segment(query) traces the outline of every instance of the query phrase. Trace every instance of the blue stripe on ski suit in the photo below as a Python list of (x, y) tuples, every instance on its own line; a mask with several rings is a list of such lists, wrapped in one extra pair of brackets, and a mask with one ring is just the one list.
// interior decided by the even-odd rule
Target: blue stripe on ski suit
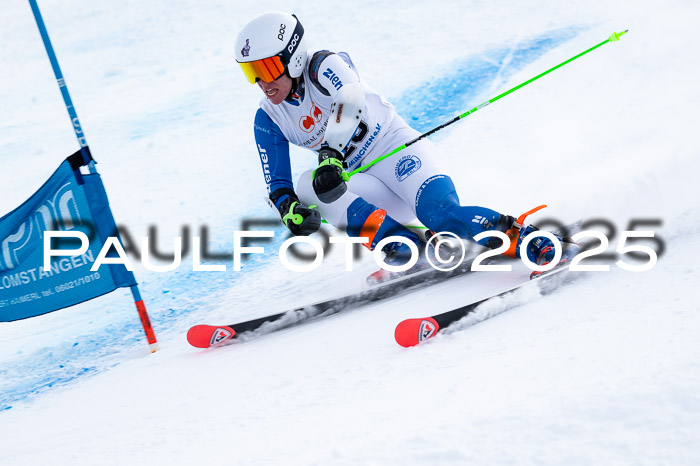
[[(257, 146), (265, 180), (267, 186), (268, 194), (280, 188), (286, 188), (293, 189), (291, 166), (289, 152), (289, 143), (279, 127), (262, 108), (259, 108), (255, 116), (254, 131)], [(284, 200), (289, 196), (285, 195), (277, 200), (276, 207), (279, 207)]]
[[(462, 238), (473, 240), (473, 237), (484, 231), (493, 230), (498, 223), (501, 215), (497, 212), (487, 208), (476, 206), (461, 206), (455, 187), (450, 177), (445, 175), (436, 175), (425, 181), (417, 195), (416, 209), (417, 217), (424, 225), (435, 232), (451, 232)], [(490, 238), (485, 238), (477, 243), (486, 245)]]

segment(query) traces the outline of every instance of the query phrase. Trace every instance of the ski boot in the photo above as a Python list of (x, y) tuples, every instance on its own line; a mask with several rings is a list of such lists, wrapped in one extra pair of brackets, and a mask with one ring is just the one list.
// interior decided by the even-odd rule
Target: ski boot
[[(424, 238), (414, 241), (418, 249), (418, 261), (409, 269), (402, 272), (392, 272), (381, 269), (367, 277), (367, 283), (372, 286), (394, 279), (428, 270), (441, 270), (446, 272), (454, 270), (463, 257), (464, 253), (463, 246), (459, 247), (451, 243), (452, 238), (448, 237), (445, 241), (440, 241), (439, 251), (435, 246), (437, 242), (431, 240), (436, 235), (431, 230), (427, 230)], [(397, 242), (387, 244), (382, 250), (385, 254), (385, 263), (394, 266), (399, 266), (407, 263), (411, 258), (411, 249), (407, 244)]]
[[(540, 210), (546, 207), (546, 205), (541, 205), (523, 214), (516, 219), (513, 219), (511, 226), (505, 233), (512, 240), (509, 249), (503, 254), (512, 257), (522, 257), (523, 252), (521, 249), (522, 240), (534, 231), (539, 231), (539, 229), (533, 225), (524, 226), (523, 224), (527, 216)], [(554, 259), (556, 251), (555, 244), (548, 238), (543, 236), (539, 236), (530, 241), (525, 252), (529, 260), (539, 266), (543, 266), (548, 264)], [(578, 250), (578, 246), (573, 244), (563, 252), (557, 267), (565, 264), (573, 257)], [(530, 276), (531, 279), (539, 276), (547, 272), (533, 271)], [(555, 234), (550, 232), (559, 242), (563, 250), (563, 241), (561, 237)]]
[[(406, 264), (411, 258), (411, 250), (407, 242), (413, 242), (418, 248), (420, 258), (425, 244), (418, 235), (389, 216), (386, 211), (366, 202), (363, 198), (358, 198), (348, 207), (348, 221), (347, 232), (349, 236), (368, 238), (366, 243), (361, 243), (372, 252), (382, 240), (391, 236), (397, 236), (402, 238), (403, 242), (391, 242), (383, 245), (382, 250), (385, 255), (385, 263), (390, 266), (398, 266)], [(366, 281), (370, 285), (375, 285), (397, 277), (406, 272), (392, 272), (381, 269), (367, 277)], [(414, 265), (408, 272), (416, 270)]]
[[(546, 205), (541, 205), (521, 215), (517, 219), (509, 217), (513, 219), (511, 225), (504, 233), (510, 238), (510, 244), (509, 249), (503, 254), (510, 257), (517, 258), (522, 257), (523, 252), (521, 248), (522, 240), (531, 233), (540, 230), (533, 225), (524, 225), (525, 219), (530, 215), (546, 207)], [(554, 243), (548, 238), (542, 236), (538, 236), (528, 243), (525, 253), (530, 261), (538, 265), (545, 265), (551, 262), (555, 255)], [(555, 235), (560, 241), (562, 240)]]

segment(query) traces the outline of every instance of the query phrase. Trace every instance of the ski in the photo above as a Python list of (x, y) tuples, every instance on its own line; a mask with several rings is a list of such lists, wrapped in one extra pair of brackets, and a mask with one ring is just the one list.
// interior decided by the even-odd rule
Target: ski
[[(442, 271), (431, 268), (408, 274), (378, 284), (364, 291), (326, 300), (243, 322), (218, 326), (201, 324), (191, 327), (187, 334), (187, 340), (193, 346), (199, 348), (207, 348), (220, 345), (233, 340), (245, 340), (303, 323), (319, 317), (324, 317), (360, 307), (366, 304), (392, 297), (402, 292), (409, 292), (419, 287), (453, 278), (471, 272), (471, 265), (475, 258), (472, 257), (464, 261), (456, 268), (450, 271)], [(556, 233), (566, 238), (579, 227), (580, 221), (567, 226)], [(509, 259), (502, 256), (481, 262), (487, 264)]]
[(428, 317), (408, 319), (404, 320), (397, 325), (394, 336), (396, 341), (400, 346), (407, 347), (415, 346), (435, 336), (439, 332), (473, 312), (481, 305), (491, 300), (508, 296), (525, 286), (537, 283), (552, 282), (555, 277), (561, 278), (561, 273), (568, 270), (568, 264), (562, 264), (551, 270), (528, 279), (502, 292), (455, 309)]
[(403, 276), (375, 286), (367, 290), (302, 306), (282, 312), (242, 322), (220, 326), (204, 325), (196, 325), (190, 328), (187, 334), (187, 340), (193, 346), (199, 348), (206, 348), (219, 345), (227, 341), (240, 339), (242, 335), (256, 333), (265, 334), (305, 322), (322, 315), (327, 316), (359, 307), (365, 304), (389, 298), (405, 291), (410, 291), (421, 285), (426, 285), (461, 275), (470, 271), (473, 258), (464, 262), (454, 270), (446, 272), (433, 269), (423, 270), (413, 274)]

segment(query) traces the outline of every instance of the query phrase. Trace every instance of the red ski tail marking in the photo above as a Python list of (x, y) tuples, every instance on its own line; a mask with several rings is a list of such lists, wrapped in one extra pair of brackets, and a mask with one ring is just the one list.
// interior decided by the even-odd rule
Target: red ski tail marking
[(235, 331), (231, 327), (225, 326), (196, 325), (190, 328), (187, 334), (187, 340), (192, 346), (200, 348), (207, 348), (218, 344), (230, 339), (235, 335)]
[(409, 347), (417, 345), (426, 340), (436, 335), (439, 329), (438, 323), (430, 317), (419, 319), (408, 319), (403, 321), (398, 324), (395, 330), (395, 339), (398, 344), (404, 347)]

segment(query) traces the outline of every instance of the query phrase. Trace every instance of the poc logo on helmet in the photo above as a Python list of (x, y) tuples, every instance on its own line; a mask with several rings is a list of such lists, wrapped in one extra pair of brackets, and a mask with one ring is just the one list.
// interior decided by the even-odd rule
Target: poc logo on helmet
[(289, 53), (293, 53), (294, 49), (296, 46), (299, 39), (298, 33), (297, 35), (296, 33), (290, 42), (290, 43), (288, 46), (288, 51)]
[(281, 41), (283, 41), (284, 33), (285, 35), (286, 25), (284, 24), (280, 24), (280, 29), (278, 35), (278, 39)]

